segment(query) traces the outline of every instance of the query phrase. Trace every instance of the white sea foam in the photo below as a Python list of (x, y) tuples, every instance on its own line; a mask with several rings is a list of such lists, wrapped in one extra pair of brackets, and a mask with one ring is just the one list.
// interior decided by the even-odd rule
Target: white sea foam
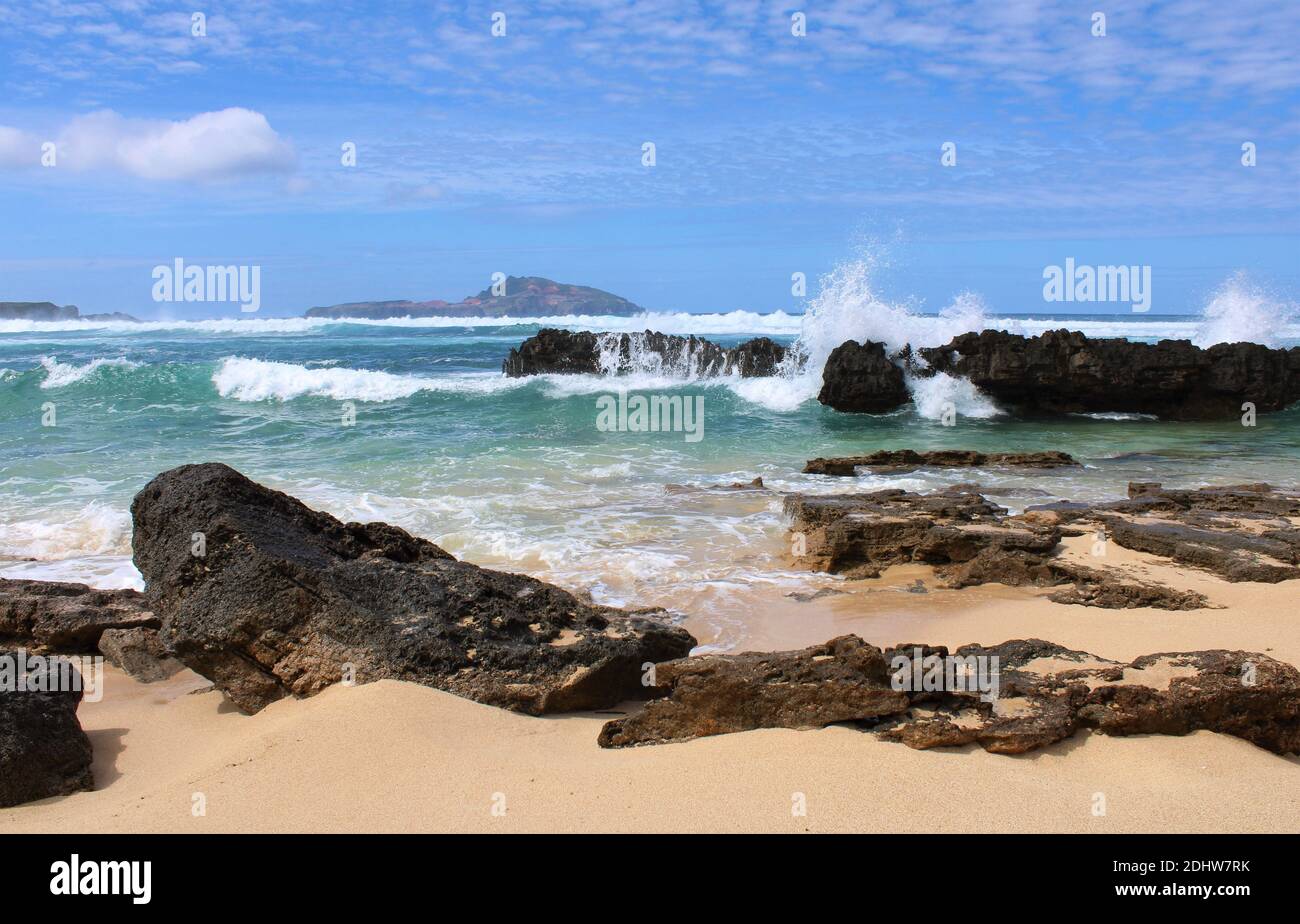
[(4, 516), (5, 527), (0, 533), (0, 557), (54, 560), (78, 556), (130, 554), (131, 522), (129, 512), (92, 500), (78, 511), (47, 512), (42, 518), (14, 519)]
[(44, 389), (63, 387), (79, 382), (103, 368), (117, 368), (132, 369), (137, 368), (142, 364), (122, 358), (97, 358), (88, 363), (81, 365), (60, 363), (52, 357), (42, 356), (39, 361), (47, 374), (40, 387)]
[(485, 394), (522, 386), (527, 380), (506, 378), (498, 373), (466, 373), (436, 378), (337, 367), (315, 368), (293, 363), (275, 362), (243, 357), (226, 357), (213, 376), (213, 382), (222, 397), (249, 402), (292, 399), (307, 396), (367, 402), (381, 402), (402, 399), (424, 391), (470, 394)]
[(907, 377), (907, 384), (912, 396), (917, 414), (930, 419), (941, 419), (950, 408), (959, 417), (983, 419), (999, 416), (1003, 413), (992, 400), (978, 390), (970, 381), (943, 373), (938, 373), (928, 377)]

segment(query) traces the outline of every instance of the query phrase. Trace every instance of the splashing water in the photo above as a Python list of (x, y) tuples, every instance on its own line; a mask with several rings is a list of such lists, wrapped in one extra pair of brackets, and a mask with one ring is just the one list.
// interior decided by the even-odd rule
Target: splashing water
[(1300, 311), (1295, 304), (1282, 301), (1271, 296), (1250, 281), (1244, 272), (1238, 271), (1228, 278), (1214, 293), (1202, 312), (1203, 320), (1193, 338), (1195, 345), (1208, 347), (1218, 343), (1253, 342), (1276, 348), (1287, 335), (1289, 326), (1300, 321)]
[[(798, 337), (779, 371), (781, 385), (751, 385), (741, 396), (776, 410), (792, 410), (815, 396), (821, 388), (823, 368), (832, 351), (848, 340), (882, 342), (890, 354), (910, 344), (914, 348), (943, 345), (959, 334), (989, 326), (983, 300), (972, 292), (961, 293), (937, 315), (920, 315), (904, 305), (888, 302), (877, 295), (871, 282), (878, 261), (868, 256), (841, 264), (820, 280), (818, 295), (809, 302)], [(969, 410), (972, 416), (991, 417), (998, 410), (972, 388), (964, 388), (955, 380), (942, 381), (909, 379), (909, 389), (924, 391), (925, 401), (917, 400), (917, 411), (936, 418), (945, 402), (953, 400), (961, 414)]]

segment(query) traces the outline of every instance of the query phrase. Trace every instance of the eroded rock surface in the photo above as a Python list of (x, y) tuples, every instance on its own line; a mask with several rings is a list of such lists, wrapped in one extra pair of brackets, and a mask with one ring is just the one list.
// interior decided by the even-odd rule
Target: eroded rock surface
[(839, 476), (853, 476), (859, 467), (868, 469), (874, 473), (905, 473), (921, 468), (964, 467), (1011, 467), (1050, 468), (1079, 466), (1078, 462), (1067, 453), (1056, 451), (1028, 452), (1002, 452), (986, 453), (970, 450), (943, 450), (919, 452), (908, 449), (898, 450), (884, 450), (862, 455), (811, 459), (802, 470), (806, 474), (817, 474)]
[[(1275, 582), (1300, 577), (1300, 495), (1275, 490), (1266, 484), (1170, 491), (1151, 483), (1132, 486), (1129, 498), (1100, 504), (1058, 503), (1032, 506), (1016, 517), (976, 492), (955, 487), (924, 495), (897, 489), (835, 496), (791, 495), (785, 499), (798, 560), (812, 569), (858, 578), (879, 576), (887, 566), (909, 563), (931, 564), (949, 588), (996, 582), (1013, 586), (1070, 586), (1049, 596), (1055, 602), (1115, 608), (1150, 606), (1168, 609), (1192, 609), (1209, 605), (1205, 595), (1138, 578), (1106, 562), (1108, 544), (1171, 559), (1173, 563), (1201, 568), (1231, 581)], [(1085, 565), (1059, 554), (1063, 537), (1093, 535), (1095, 558)]]
[(148, 628), (110, 629), (104, 632), (99, 641), (100, 652), (109, 663), (121, 669), (135, 680), (144, 683), (152, 683), (164, 680), (184, 669), (184, 665), (170, 654), (165, 648), (157, 630)]
[(543, 374), (592, 374), (623, 375), (632, 372), (671, 373), (686, 377), (708, 377), (737, 374), (743, 377), (770, 377), (786, 356), (786, 348), (763, 336), (728, 349), (696, 336), (683, 337), (651, 331), (640, 333), (608, 333), (578, 332), (547, 328), (530, 337), (510, 353), (503, 364), (503, 371), (509, 378)]
[(157, 628), (161, 623), (148, 608), (141, 593), (133, 590), (99, 590), (77, 583), (0, 579), (0, 644), (39, 653), (96, 654), (102, 633), (111, 629)]
[(1278, 754), (1300, 753), (1300, 671), (1262, 654), (1222, 650), (1151, 654), (1124, 664), (1035, 639), (1009, 641), (993, 647), (966, 646), (951, 653), (962, 661), (996, 673), (995, 695), (985, 696), (970, 684), (924, 689), (894, 679), (895, 657), (949, 659), (946, 647), (906, 645), (883, 651), (851, 635), (799, 651), (705, 656), (658, 666), (658, 675), (669, 696), (648, 702), (641, 711), (605, 724), (598, 738), (603, 748), (661, 743), (758, 728), (810, 728), (850, 720), (886, 739), (922, 748), (976, 744), (994, 753), (1017, 754), (1060, 741), (1086, 728), (1113, 735), (1154, 734), (1180, 735), (1203, 729), (1234, 735)]
[[(178, 467), (156, 477), (133, 499), (134, 560), (147, 583), (145, 598), (162, 619), (162, 642), (182, 663), (209, 679), (242, 709), (253, 712), (286, 695), (310, 695), (353, 674), (357, 683), (387, 678), (417, 682), (485, 703), (534, 714), (601, 707), (649, 694), (642, 684), (642, 664), (682, 657), (696, 642), (685, 630), (669, 625), (662, 611), (628, 611), (586, 604), (564, 590), (527, 577), (487, 570), (459, 561), (434, 544), (385, 523), (344, 523), (283, 493), (261, 486), (225, 465), (210, 463)], [(205, 555), (193, 554), (195, 534), (204, 536)]]

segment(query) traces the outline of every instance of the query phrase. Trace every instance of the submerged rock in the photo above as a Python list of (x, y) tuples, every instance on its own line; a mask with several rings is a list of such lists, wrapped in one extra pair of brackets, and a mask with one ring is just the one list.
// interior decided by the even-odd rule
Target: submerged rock
[(55, 675), (54, 670), (36, 670), (27, 675), (28, 689), (18, 689), (16, 671), (19, 660), (16, 652), (0, 650), (0, 675), (5, 679), (0, 685), (0, 808), (93, 788), (91, 743), (78, 723), (76, 712), (82, 696), (82, 690), (47, 691), (37, 674)]
[(917, 350), (929, 370), (965, 378), (1000, 405), (1029, 413), (1121, 412), (1150, 414), (1169, 419), (1188, 420), (1233, 419), (1241, 416), (1247, 401), (1259, 412), (1279, 411), (1300, 399), (1300, 347), (1273, 349), (1254, 343), (1219, 344), (1203, 349), (1186, 340), (1163, 340), (1153, 345), (1119, 338), (1090, 339), (1082, 333), (1060, 329), (1031, 338), (994, 330), (960, 335), (944, 346)]
[(922, 748), (976, 744), (994, 753), (1021, 753), (1060, 741), (1087, 727), (1111, 735), (1156, 734), (1181, 735), (1202, 729), (1233, 735), (1280, 754), (1300, 753), (1300, 671), (1262, 654), (1224, 650), (1152, 654), (1124, 664), (1035, 639), (1009, 641), (993, 647), (966, 646), (953, 653), (962, 669), (994, 681), (982, 688), (967, 680), (937, 685), (908, 683), (912, 662), (943, 665), (952, 661), (945, 647), (904, 645), (883, 652), (853, 635), (798, 651), (705, 656), (659, 665), (657, 673), (669, 696), (648, 702), (640, 712), (606, 723), (597, 738), (602, 748), (661, 743), (760, 728), (810, 728), (852, 720), (886, 739)]
[(728, 349), (702, 338), (668, 335), (648, 330), (642, 333), (606, 333), (578, 332), (547, 328), (530, 337), (510, 353), (503, 364), (503, 372), (511, 378), (543, 374), (602, 374), (622, 375), (632, 372), (675, 373), (685, 377), (708, 377), (737, 374), (743, 377), (762, 377), (774, 375), (778, 366), (786, 357), (786, 348), (763, 336)]
[(811, 459), (806, 464), (802, 473), (852, 477), (860, 466), (876, 473), (902, 473), (929, 467), (1019, 467), (1046, 468), (1080, 466), (1078, 462), (1066, 453), (1057, 451), (985, 453), (971, 450), (943, 450), (919, 452), (909, 449), (897, 450), (885, 450), (863, 455)]
[(0, 645), (25, 648), (36, 653), (97, 654), (102, 633), (111, 629), (158, 628), (160, 621), (148, 608), (142, 595), (135, 590), (99, 590), (77, 583), (0, 579)]
[(684, 656), (696, 642), (685, 630), (669, 625), (663, 611), (629, 611), (587, 604), (565, 591), (529, 577), (487, 570), (455, 559), (438, 546), (385, 523), (344, 523), (285, 494), (256, 484), (226, 465), (211, 463), (184, 466), (159, 474), (133, 499), (134, 561), (147, 582), (146, 598), (162, 619), (161, 641), (184, 664), (209, 679), (242, 709), (253, 712), (286, 695), (307, 696), (345, 679), (367, 682), (387, 678), (417, 682), (485, 703), (534, 714), (596, 708), (647, 695), (642, 665)]

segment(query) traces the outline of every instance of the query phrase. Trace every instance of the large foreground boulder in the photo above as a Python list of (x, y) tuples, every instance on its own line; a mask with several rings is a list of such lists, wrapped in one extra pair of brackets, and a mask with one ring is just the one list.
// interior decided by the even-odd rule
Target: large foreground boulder
[(254, 482), (224, 464), (185, 465), (157, 476), (132, 501), (134, 561), (146, 581), (146, 598), (162, 619), (162, 643), (183, 663), (211, 681), (241, 708), (251, 713), (286, 695), (311, 695), (340, 680), (403, 679), (442, 689), (477, 701), (534, 714), (596, 708), (647, 695), (642, 665), (684, 656), (696, 642), (685, 630), (669, 625), (662, 611), (627, 611), (584, 603), (566, 591), (531, 578), (488, 570), (459, 561), (434, 544), (385, 523), (346, 523)]
[(1142, 413), (1177, 420), (1230, 419), (1241, 417), (1244, 403), (1253, 404), (1257, 412), (1279, 411), (1300, 399), (1300, 347), (1273, 349), (1254, 343), (1219, 344), (1203, 349), (1186, 340), (1163, 340), (1153, 345), (1124, 339), (1090, 339), (1082, 333), (1059, 329), (1031, 338), (994, 330), (962, 334), (944, 346), (917, 350), (932, 371), (963, 377), (1004, 407), (1030, 413), (1115, 412)]
[(156, 629), (161, 623), (147, 607), (143, 595), (133, 590), (99, 590), (77, 583), (0, 579), (0, 644), (40, 653), (96, 654), (102, 634), (111, 629)]
[(798, 651), (759, 654), (709, 655), (658, 666), (658, 676), (669, 688), (669, 697), (651, 701), (640, 711), (605, 724), (597, 740), (603, 748), (660, 743), (758, 728), (809, 728), (851, 720), (885, 738), (920, 748), (976, 744), (993, 753), (1018, 754), (1062, 740), (1085, 728), (1113, 735), (1156, 734), (1183, 735), (1201, 728), (1236, 736), (1279, 754), (1300, 753), (1300, 670), (1262, 654), (1221, 650), (1147, 655), (1125, 664), (1035, 639), (1009, 641), (993, 647), (966, 646), (951, 654), (942, 646), (906, 645), (883, 651), (852, 635)]
[(83, 692), (79, 689), (50, 690), (36, 675), (54, 676), (60, 672), (41, 669), (29, 672), (20, 687), (17, 672), (23, 663), (17, 651), (0, 651), (0, 808), (93, 788), (91, 743), (79, 725), (76, 713)]
[(734, 374), (743, 377), (772, 376), (786, 357), (787, 349), (768, 338), (757, 338), (728, 349), (696, 336), (684, 337), (646, 330), (642, 333), (606, 333), (578, 332), (546, 328), (526, 340), (516, 349), (512, 349), (503, 364), (503, 372), (511, 378), (543, 374), (597, 374), (620, 375), (636, 372), (672, 374), (687, 378), (701, 378)]

